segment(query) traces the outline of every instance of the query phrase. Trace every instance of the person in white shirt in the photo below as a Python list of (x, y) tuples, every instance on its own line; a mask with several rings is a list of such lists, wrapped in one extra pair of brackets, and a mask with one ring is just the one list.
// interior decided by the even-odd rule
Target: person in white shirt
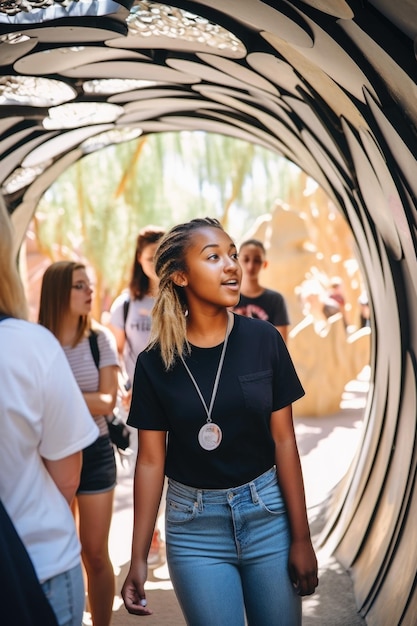
[[(131, 269), (129, 289), (120, 294), (111, 305), (109, 327), (115, 336), (127, 379), (126, 387), (127, 393), (123, 395), (122, 401), (124, 409), (128, 412), (131, 396), (131, 390), (137, 357), (148, 345), (151, 326), (151, 313), (159, 287), (159, 281), (154, 268), (154, 256), (159, 243), (165, 232), (161, 227), (153, 225), (147, 225), (140, 230), (137, 238), (136, 247)], [(153, 534), (151, 548), (148, 559), (148, 565), (155, 566), (160, 563), (163, 549), (163, 542), (159, 526), (164, 513), (164, 506), (161, 506), (158, 516), (157, 526)]]
[(114, 301), (110, 309), (110, 322), (109, 326), (116, 338), (119, 352), (122, 356), (125, 369), (131, 384), (133, 380), (134, 371), (138, 354), (146, 348), (149, 340), (151, 325), (151, 313), (159, 285), (159, 280), (155, 273), (154, 266), (154, 257), (158, 244), (164, 233), (163, 229), (157, 226), (149, 225), (141, 229), (138, 235), (135, 252), (132, 264), (129, 288), (119, 295)]
[[(28, 322), (26, 301), (13, 252), (13, 236), (10, 219), (0, 197), (0, 313), (4, 318), (0, 324), (0, 422), (2, 435), (0, 439), (0, 498), (28, 552), (39, 580), (60, 625), (80, 626), (85, 598), (80, 555), (80, 546), (70, 506), (79, 483), (82, 460), (81, 450), (95, 441), (99, 431), (91, 416), (59, 343), (49, 331), (36, 324)], [(1, 599), (2, 605), (14, 601), (8, 597)]]

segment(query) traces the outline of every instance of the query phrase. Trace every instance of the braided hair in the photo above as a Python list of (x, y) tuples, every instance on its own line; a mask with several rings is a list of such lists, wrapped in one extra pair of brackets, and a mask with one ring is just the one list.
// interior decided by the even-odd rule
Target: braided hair
[(191, 351), (186, 335), (186, 324), (187, 302), (183, 288), (174, 283), (173, 279), (174, 273), (187, 271), (185, 259), (187, 250), (192, 243), (193, 233), (200, 228), (210, 227), (224, 230), (218, 219), (206, 217), (207, 218), (197, 218), (185, 223), (173, 227), (160, 241), (155, 256), (155, 271), (160, 281), (158, 294), (152, 312), (152, 326), (148, 350), (158, 343), (166, 371), (172, 367), (177, 357)]

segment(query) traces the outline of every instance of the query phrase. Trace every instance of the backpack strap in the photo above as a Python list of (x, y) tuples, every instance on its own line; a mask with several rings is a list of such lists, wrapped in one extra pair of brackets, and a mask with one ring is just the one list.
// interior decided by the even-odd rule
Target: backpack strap
[(90, 349), (97, 369), (99, 369), (100, 356), (98, 344), (97, 333), (93, 330), (91, 330), (88, 339), (89, 339)]
[(132, 347), (131, 342), (126, 332), (126, 322), (128, 314), (130, 303), (130, 297), (128, 297), (123, 303), (123, 322), (124, 326), (123, 327), (125, 338), (125, 340), (128, 346), (130, 354), (134, 357), (134, 351)]
[(125, 331), (126, 322), (128, 314), (130, 303), (130, 298), (129, 298), (123, 302), (123, 313), (124, 331)]

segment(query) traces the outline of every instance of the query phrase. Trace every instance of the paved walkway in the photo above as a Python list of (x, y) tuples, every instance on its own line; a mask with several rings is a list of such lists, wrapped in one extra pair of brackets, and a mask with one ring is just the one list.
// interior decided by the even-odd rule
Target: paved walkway
[[(363, 425), (362, 417), (367, 395), (367, 369), (346, 387), (340, 413), (322, 418), (299, 418), (294, 421), (303, 470), (307, 504), (313, 537), (317, 537), (324, 523), (323, 506), (328, 496), (347, 471), (360, 439)], [(117, 579), (117, 594), (115, 598), (112, 626), (132, 626), (146, 619), (146, 626), (186, 626), (174, 594), (165, 563), (150, 572), (150, 578), (146, 585), (148, 602), (154, 613), (151, 617), (141, 618), (129, 615), (125, 609), (120, 596), (120, 590), (129, 566), (132, 525), (132, 476), (134, 460), (132, 455), (131, 462), (119, 467), (113, 520), (110, 539), (110, 552)], [(349, 575), (333, 557), (318, 551), (320, 584), (315, 595), (303, 599), (303, 626), (363, 626), (366, 622), (358, 615)]]

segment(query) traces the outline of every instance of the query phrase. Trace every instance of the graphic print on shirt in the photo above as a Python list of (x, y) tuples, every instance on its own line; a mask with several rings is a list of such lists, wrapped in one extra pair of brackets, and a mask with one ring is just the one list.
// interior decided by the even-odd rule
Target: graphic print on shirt
[(234, 311), (238, 314), (242, 315), (246, 317), (254, 318), (263, 320), (268, 321), (269, 317), (266, 311), (261, 307), (255, 304), (246, 304), (248, 305), (235, 308)]
[(151, 328), (151, 318), (149, 309), (145, 308), (140, 308), (135, 311), (135, 315), (133, 320), (129, 320), (128, 325), (132, 330), (141, 333), (149, 333)]

